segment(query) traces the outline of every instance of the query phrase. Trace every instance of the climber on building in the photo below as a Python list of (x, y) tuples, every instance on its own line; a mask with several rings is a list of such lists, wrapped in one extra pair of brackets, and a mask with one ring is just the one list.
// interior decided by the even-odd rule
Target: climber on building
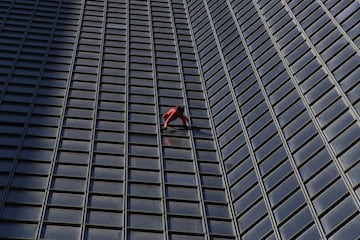
[(178, 106), (171, 108), (168, 112), (162, 115), (162, 116), (165, 121), (164, 125), (161, 129), (166, 130), (168, 126), (169, 123), (179, 118), (182, 120), (184, 129), (188, 129), (189, 128), (187, 124), (188, 123), (189, 123), (188, 117), (184, 115), (184, 107), (182, 106)]

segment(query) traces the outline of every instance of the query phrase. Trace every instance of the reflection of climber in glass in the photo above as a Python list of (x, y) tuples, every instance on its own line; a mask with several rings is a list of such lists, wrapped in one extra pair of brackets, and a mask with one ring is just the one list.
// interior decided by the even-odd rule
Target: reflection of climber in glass
[(181, 118), (181, 119), (183, 123), (183, 127), (186, 129), (188, 129), (187, 123), (189, 122), (187, 117), (184, 114), (184, 107), (182, 106), (179, 106), (171, 108), (167, 113), (166, 113), (162, 115), (162, 116), (165, 121), (164, 125), (162, 129), (167, 129), (168, 124), (172, 121), (176, 120), (177, 118)]

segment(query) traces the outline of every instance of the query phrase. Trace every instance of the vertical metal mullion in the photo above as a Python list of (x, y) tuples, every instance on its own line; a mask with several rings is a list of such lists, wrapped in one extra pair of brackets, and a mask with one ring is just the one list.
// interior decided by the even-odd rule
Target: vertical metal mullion
[[(334, 24), (338, 30), (348, 42), (356, 52), (359, 56), (360, 54), (360, 50), (359, 48), (354, 42), (348, 34), (343, 28), (336, 20), (329, 10), (327, 8), (322, 1), (318, 0), (315, 1), (320, 5), (320, 6), (322, 9), (330, 19), (333, 25)], [(288, 8), (290, 9), (289, 5)]]
[[(316, 211), (313, 205), (310, 197), (305, 186), (302, 181), (301, 176), (297, 168), (296, 164), (286, 140), (279, 122), (273, 109), (270, 101), (266, 93), (266, 91), (261, 81), (261, 79), (253, 60), (249, 49), (246, 44), (246, 42), (241, 30), (240, 26), (236, 18), (236, 16), (231, 6), (230, 0), (226, 0), (228, 5), (240, 36), (245, 49), (247, 55), (250, 60), (253, 71), (256, 77), (257, 82), (261, 90), (263, 96), (272, 118), (285, 151), (286, 151), (289, 161), (298, 183), (306, 201), (313, 219), (322, 239), (327, 238), (322, 228), (322, 226), (318, 218), (317, 219)], [(268, 29), (262, 15), (257, 6), (253, 0), (253, 4), (263, 24), (268, 32)], [(286, 63), (284, 65), (287, 71), (289, 70)], [(270, 38), (272, 39), (271, 33), (269, 33)], [(289, 76), (292, 76), (289, 71)], [(273, 41), (273, 45), (276, 47)]]
[[(216, 43), (219, 53), (224, 70), (233, 101), (236, 109), (236, 112), (238, 116), (240, 124), (243, 130), (244, 136), (249, 152), (252, 162), (260, 190), (261, 191), (271, 224), (272, 224), (274, 233), (277, 239), (281, 239), (281, 236), (277, 227), (276, 220), (271, 207), (270, 201), (267, 195), (266, 189), (264, 185), (259, 167), (257, 163), (255, 154), (253, 150), (249, 135), (248, 135), (245, 123), (239, 106), (237, 100), (236, 96), (227, 67), (226, 61), (223, 54), (221, 47), (220, 42), (217, 36), (216, 29), (211, 17), (211, 13), (208, 5), (207, 4), (206, 0), (203, 0), (207, 12), (211, 27)], [(230, 6), (230, 11), (232, 14), (232, 9)], [(241, 32), (238, 33), (241, 35)]]
[[(30, 18), (29, 23), (28, 23), (24, 32), (24, 35), (18, 48), (17, 49), (16, 55), (14, 58), (13, 64), (11, 66), (8, 76), (5, 80), (4, 84), (0, 92), (0, 104), (2, 104), (4, 100), (9, 84), (11, 81), (11, 77), (16, 67), (17, 62), (18, 62), (21, 51), (27, 38), (28, 33), (36, 11), (37, 7), (39, 3), (39, 0), (36, 0), (36, 2), (34, 5), (34, 7), (30, 15)], [(2, 28), (4, 24), (5, 26), (5, 20), (4, 23), (2, 24)], [(12, 4), (13, 5), (15, 1), (13, 1)], [(1, 34), (1, 30), (0, 32)]]
[(151, 49), (152, 57), (151, 55), (152, 60), (152, 64), (153, 84), (154, 89), (155, 109), (157, 109), (156, 114), (155, 112), (156, 117), (157, 139), (158, 151), (160, 163), (160, 171), (161, 177), (160, 181), (162, 193), (162, 200), (161, 200), (163, 208), (163, 229), (164, 233), (163, 238), (164, 240), (168, 240), (169, 236), (168, 235), (167, 210), (166, 199), (165, 178), (164, 161), (163, 161), (161, 132), (160, 127), (161, 125), (159, 117), (160, 115), (160, 108), (158, 98), (158, 90), (157, 77), (156, 66), (155, 41), (153, 32), (152, 11), (151, 4), (151, 0), (149, 0), (148, 4), (148, 8), (149, 16), (148, 14), (149, 23), (150, 41)]
[[(209, 227), (208, 225), (204, 199), (203, 193), (203, 189), (201, 183), (200, 169), (199, 167), (198, 160), (196, 154), (195, 148), (194, 137), (192, 131), (188, 131), (189, 135), (191, 144), (191, 150), (193, 158), (193, 162), (196, 176), (196, 181), (198, 185), (198, 192), (201, 209), (202, 219), (204, 227), (205, 239), (210, 239)], [(172, 28), (174, 32), (173, 32), (176, 49), (176, 56), (178, 64), (179, 74), (182, 91), (185, 106), (189, 107), (185, 84), (183, 69), (181, 61), (181, 56), (179, 46), (179, 42), (177, 37), (177, 33), (176, 26), (174, 20), (174, 13), (173, 15), (171, 0), (169, 2), (169, 7), (170, 11)], [(191, 116), (189, 115), (189, 120), (191, 123)]]
[[(337, 168), (339, 173), (343, 180), (352, 198), (359, 209), (360, 209), (360, 201), (358, 196), (352, 187), (351, 181), (345, 173), (331, 145), (328, 143), (319, 123), (317, 122), (316, 116), (312, 110), (308, 101), (305, 96), (303, 96), (301, 89), (298, 85), (296, 80), (291, 73), (291, 70), (287, 61), (281, 52), (274, 37), (273, 37), (265, 19), (255, 1), (253, 1), (254, 6), (259, 14), (264, 26), (269, 34), (271, 40), (278, 54), (281, 59), (292, 82), (300, 97), (316, 128), (318, 133), (322, 140), (327, 150), (334, 162)], [(329, 69), (323, 65), (326, 63), (321, 62), (322, 65), (326, 70), (330, 78), (332, 77), (335, 82), (336, 82), (331, 73)], [(346, 105), (350, 104), (348, 107), (353, 107), (351, 104), (344, 99), (342, 94), (340, 94)], [(335, 89), (340, 90), (340, 87), (337, 87), (338, 83), (335, 85)], [(313, 213), (316, 217), (316, 212), (312, 206)], [(297, 27), (301, 30), (304, 35), (303, 29), (299, 26)], [(305, 40), (309, 43), (307, 44), (312, 44), (308, 39)], [(291, 17), (295, 19), (295, 17), (291, 12)], [(359, 118), (357, 118), (357, 122), (359, 125)], [(299, 24), (296, 19), (295, 21), (297, 25)], [(314, 50), (314, 45), (310, 45)], [(320, 222), (316, 223), (321, 226)], [(351, 108), (349, 113), (352, 113)], [(310, 199), (307, 200), (310, 201)]]
[[(340, 95), (342, 100), (347, 107), (348, 107), (350, 112), (357, 122), (358, 126), (360, 126), (360, 116), (356, 109), (354, 107), (335, 77), (312, 42), (307, 36), (306, 32), (304, 30), (289, 6), (288, 5), (284, 0), (281, 0), (281, 2), (284, 6), (290, 16), (296, 27), (301, 33), (308, 46), (312, 49), (312, 52), (321, 65), (323, 69), (324, 69), (328, 76), (330, 81), (335, 87), (336, 92)], [(256, 6), (256, 2), (253, 1), (253, 2), (259, 14), (261, 14), (260, 8)], [(360, 54), (360, 50), (355, 46), (355, 47), (357, 54)], [(265, 27), (267, 23), (265, 19), (262, 19), (264, 25)], [(352, 47), (354, 47), (351, 43), (352, 42), (349, 42)]]
[(4, 17), (1, 21), (0, 26), (0, 33), (2, 32), (3, 28), (6, 23), (6, 19), (7, 20), (14, 5), (15, 1), (11, 1), (10, 6), (9, 6), (5, 16)]
[[(30, 105), (30, 111), (27, 112), (26, 116), (22, 135), (18, 144), (15, 157), (9, 174), (8, 183), (5, 188), (2, 195), (2, 199), (0, 203), (0, 218), (2, 214), (5, 206), (5, 201), (7, 198), (14, 175), (15, 169), (17, 165), (21, 152), (22, 147), (25, 140), (26, 133), (29, 126), (28, 120), (30, 120), (32, 111), (34, 107), (36, 98), (40, 83), (44, 70), (44, 68), (49, 51), (49, 47), (53, 37), (56, 23), (58, 18), (61, 5), (61, 1), (58, 6), (57, 13), (54, 23), (52, 27), (51, 32), (46, 51), (39, 74), (37, 78), (37, 83), (34, 90), (32, 99)], [(39, 1), (37, 1), (33, 11), (31, 21), (32, 21), (38, 5)], [(31, 24), (28, 24), (26, 33), (27, 34)], [(25, 43), (25, 37), (24, 36), (21, 47)], [(16, 55), (20, 55), (21, 48), (20, 48)], [(15, 70), (15, 62), (11, 71)], [(4, 93), (7, 91), (5, 89)], [(8, 83), (9, 81), (5, 82)]]
[(56, 137), (56, 142), (54, 147), (54, 151), (50, 167), (50, 171), (49, 178), (45, 192), (44, 200), (42, 208), (41, 215), (39, 219), (39, 226), (37, 230), (37, 235), (36, 239), (41, 239), (41, 230), (43, 226), (48, 201), (51, 187), (51, 183), (53, 178), (56, 159), (58, 152), (61, 136), (62, 131), (64, 123), (64, 117), (66, 112), (68, 96), (69, 94), (69, 90), (71, 86), (72, 78), (79, 42), (83, 18), (84, 16), (85, 2), (83, 2), (82, 7), (80, 11), (79, 21), (74, 48), (74, 50), (72, 54), (72, 58), (66, 86), (64, 98), (64, 103), (62, 107), (57, 136)]
[(96, 80), (95, 97), (94, 102), (93, 117), (92, 119), (93, 123), (91, 133), (90, 147), (89, 151), (87, 171), (86, 179), (86, 183), (82, 213), (81, 234), (81, 239), (85, 239), (86, 233), (86, 223), (88, 207), (88, 201), (91, 182), (92, 162), (95, 142), (97, 121), (97, 116), (99, 100), (101, 80), (102, 66), (103, 57), (104, 53), (104, 47), (106, 27), (107, 7), (107, 0), (104, 0), (103, 13), (102, 29), (101, 34), (99, 53), (99, 60), (97, 68), (98, 68)]
[(130, 21), (130, 1), (126, 1), (126, 22), (127, 26), (126, 27), (126, 39), (125, 62), (125, 87), (124, 85), (125, 90), (125, 94), (124, 125), (124, 160), (123, 183), (123, 226), (122, 239), (127, 239), (127, 211), (128, 203), (127, 199), (128, 189), (128, 168), (129, 164), (128, 149), (129, 145), (128, 142), (128, 138), (129, 134), (128, 133), (129, 126), (128, 120), (129, 104), (128, 99), (129, 101), (129, 77), (130, 55), (130, 26), (131, 28)]
[[(228, 205), (230, 209), (230, 211), (232, 222), (235, 232), (236, 239), (241, 239), (240, 235), (240, 230), (237, 224), (236, 215), (234, 207), (231, 201), (232, 197), (231, 198), (230, 186), (227, 179), (226, 175), (226, 171), (224, 166), (224, 162), (221, 153), (219, 153), (220, 145), (215, 133), (216, 133), (215, 124), (213, 118), (214, 117), (210, 117), (209, 120), (211, 128), (211, 131), (214, 137), (215, 146), (217, 150), (216, 153), (219, 160), (220, 169), (225, 186), (225, 190), (228, 201)], [(205, 102), (206, 107), (208, 114), (212, 116), (211, 110), (210, 104), (207, 92), (206, 90), (205, 81), (200, 63), (200, 59), (197, 53), (198, 53), (197, 45), (194, 44), (196, 63), (197, 61), (197, 67), (200, 74), (201, 84), (203, 91)], [(186, 2), (186, 0), (184, 0), (186, 5), (185, 9), (187, 14), (192, 41), (195, 43), (195, 37), (191, 23), (190, 16)]]

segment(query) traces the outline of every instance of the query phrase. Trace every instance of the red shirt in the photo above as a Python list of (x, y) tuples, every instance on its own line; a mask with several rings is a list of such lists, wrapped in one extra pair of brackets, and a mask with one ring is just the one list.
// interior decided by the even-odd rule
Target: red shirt
[(179, 111), (178, 112), (176, 107), (172, 107), (167, 113), (163, 114), (162, 118), (163, 117), (165, 121), (164, 126), (166, 128), (168, 124), (172, 121), (176, 120), (177, 118), (181, 118), (183, 122), (184, 126), (185, 125), (187, 121), (188, 123), (188, 118)]

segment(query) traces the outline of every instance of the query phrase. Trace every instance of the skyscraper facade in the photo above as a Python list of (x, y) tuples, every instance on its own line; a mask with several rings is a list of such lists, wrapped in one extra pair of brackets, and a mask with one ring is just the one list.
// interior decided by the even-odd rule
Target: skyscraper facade
[[(0, 239), (161, 239), (165, 240), (230, 239), (360, 239), (360, 3), (354, 0), (170, 0), (0, 0)], [(191, 126), (190, 130), (160, 130), (163, 112), (176, 105), (183, 105)]]

